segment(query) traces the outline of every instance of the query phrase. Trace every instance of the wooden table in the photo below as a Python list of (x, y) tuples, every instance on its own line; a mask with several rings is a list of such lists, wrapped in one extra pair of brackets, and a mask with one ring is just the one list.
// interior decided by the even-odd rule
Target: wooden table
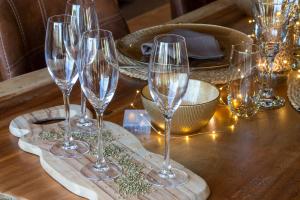
[[(222, 199), (255, 200), (300, 199), (300, 115), (287, 102), (286, 106), (280, 109), (263, 111), (259, 112), (257, 116), (249, 120), (239, 119), (235, 123), (230, 117), (230, 113), (226, 107), (220, 105), (210, 125), (210, 131), (216, 130), (216, 134), (205, 134), (189, 137), (172, 139), (171, 146), (171, 157), (175, 160), (201, 176), (206, 180), (211, 190), (210, 200)], [(43, 108), (62, 104), (62, 96), (56, 85), (53, 84), (47, 71), (45, 69), (24, 75), (0, 84), (0, 191), (28, 199), (82, 199), (68, 191), (56, 182), (44, 172), (40, 165), (38, 157), (19, 150), (17, 143), (18, 139), (10, 134), (8, 130), (9, 122), (18, 115)], [(172, 22), (189, 22), (212, 23), (232, 27), (250, 33), (251, 29), (248, 23), (248, 17), (234, 5), (232, 0), (219, 0), (177, 19)], [(141, 88), (147, 83), (121, 75), (117, 92), (105, 115), (105, 119), (122, 125), (124, 110), (129, 108), (137, 90)], [(151, 132), (150, 137), (139, 137), (145, 148), (155, 153), (163, 153), (163, 137)], [(80, 92), (77, 84), (72, 93), (71, 102), (79, 104), (80, 98)], [(282, 83), (278, 89), (279, 93), (286, 97), (286, 84)], [(139, 97), (135, 103), (135, 108), (141, 108)]]

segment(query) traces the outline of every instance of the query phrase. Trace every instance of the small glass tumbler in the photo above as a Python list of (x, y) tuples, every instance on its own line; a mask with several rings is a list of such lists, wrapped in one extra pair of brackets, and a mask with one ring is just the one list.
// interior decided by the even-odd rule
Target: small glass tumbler
[[(244, 44), (232, 45), (230, 60), (230, 69), (232, 77), (231, 77), (228, 86), (228, 104), (232, 113), (240, 117), (249, 118), (255, 115), (259, 109), (259, 102), (260, 96), (259, 91), (258, 71), (258, 67), (262, 61), (261, 60), (261, 55), (260, 51), (259, 46), (252, 44)], [(237, 79), (233, 77), (240, 77)]]

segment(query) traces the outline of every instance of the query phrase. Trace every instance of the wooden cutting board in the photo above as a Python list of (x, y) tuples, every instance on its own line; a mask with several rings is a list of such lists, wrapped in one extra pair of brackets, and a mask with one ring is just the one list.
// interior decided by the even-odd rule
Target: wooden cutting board
[[(112, 181), (101, 182), (101, 181), (96, 182), (88, 179), (81, 175), (80, 170), (84, 165), (90, 162), (86, 155), (81, 158), (75, 159), (65, 159), (59, 158), (51, 154), (48, 150), (52, 143), (39, 140), (39, 134), (43, 131), (58, 130), (65, 125), (63, 121), (46, 124), (42, 124), (39, 122), (52, 120), (63, 119), (64, 115), (64, 111), (63, 106), (58, 106), (37, 111), (20, 116), (11, 121), (9, 129), (12, 134), (20, 138), (18, 143), (20, 148), (24, 151), (34, 154), (40, 157), (40, 162), (42, 167), (49, 175), (66, 188), (75, 194), (90, 199), (99, 199), (103, 200), (122, 199), (126, 198), (119, 194), (117, 185)], [(173, 166), (183, 170), (189, 175), (189, 182), (182, 186), (176, 188), (168, 189), (153, 187), (150, 193), (138, 196), (125, 197), (131, 199), (166, 200), (170, 199), (187, 200), (193, 199), (204, 200), (208, 197), (210, 192), (206, 183), (202, 178), (178, 163), (172, 161)], [(117, 140), (116, 142), (123, 146), (132, 152), (134, 158), (145, 165), (146, 171), (159, 168), (163, 161), (163, 156), (154, 154), (145, 150), (138, 139), (134, 135), (118, 125), (110, 122), (104, 122), (105, 128), (108, 129)], [(71, 117), (77, 115), (80, 111), (80, 106), (76, 105), (71, 105)], [(91, 116), (90, 110), (87, 115)]]

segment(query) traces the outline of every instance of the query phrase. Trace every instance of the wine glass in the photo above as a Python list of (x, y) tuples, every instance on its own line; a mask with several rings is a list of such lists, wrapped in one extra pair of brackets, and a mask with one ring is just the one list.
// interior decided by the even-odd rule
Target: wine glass
[(259, 100), (260, 96), (259, 92), (258, 69), (261, 62), (261, 54), (260, 49), (258, 45), (253, 44), (241, 43), (243, 44), (233, 45), (232, 47), (230, 59), (230, 64), (229, 68), (231, 73), (230, 81), (228, 85), (228, 104), (230, 108), (231, 112), (240, 117), (249, 118), (255, 115), (259, 109)]
[[(78, 27), (79, 31), (77, 32), (78, 36), (75, 35), (75, 38), (79, 38), (79, 40), (73, 45), (72, 46), (72, 42), (69, 47), (73, 49), (72, 57), (76, 62), (77, 68), (80, 68), (80, 58), (78, 55), (78, 53), (80, 45), (79, 43), (82, 36), (84, 32), (89, 30), (98, 29), (99, 25), (98, 18), (95, 6), (95, 2), (92, 0), (67, 0), (65, 13), (74, 17), (75, 18), (76, 26)], [(87, 117), (86, 112), (86, 98), (81, 90), (81, 112), (80, 117), (76, 125), (80, 127), (88, 127), (92, 125), (92, 120)]]
[(188, 181), (188, 176), (184, 171), (177, 169), (171, 167), (170, 160), (170, 135), (171, 121), (174, 113), (178, 108), (187, 89), (189, 78), (189, 65), (185, 40), (184, 37), (173, 34), (158, 35), (154, 39), (154, 47), (150, 59), (149, 67), (148, 82), (150, 93), (165, 119), (165, 148), (163, 165), (160, 171), (152, 170), (147, 176), (147, 180), (154, 185), (164, 187), (175, 187)]
[(97, 117), (98, 136), (97, 140), (97, 159), (95, 163), (91, 163), (85, 166), (81, 169), (81, 173), (88, 178), (94, 180), (110, 180), (120, 175), (120, 169), (115, 165), (106, 161), (103, 154), (102, 130), (103, 128), (103, 113), (113, 97), (117, 86), (119, 74), (118, 64), (115, 46), (112, 34), (110, 31), (100, 29), (85, 32), (82, 39), (82, 49), (81, 47), (82, 66), (79, 74), (81, 81), (81, 88), (87, 98), (95, 110)]
[(48, 19), (46, 35), (45, 44), (45, 57), (47, 65), (48, 70), (53, 80), (58, 86), (62, 92), (64, 101), (66, 117), (65, 123), (64, 140), (55, 142), (50, 149), (51, 153), (57, 156), (69, 158), (79, 157), (83, 154), (89, 152), (89, 145), (85, 142), (74, 140), (71, 135), (70, 118), (69, 97), (73, 86), (78, 78), (77, 68), (76, 67), (75, 62), (67, 52), (65, 39), (72, 37), (69, 30), (73, 28), (72, 22), (74, 21), (74, 17), (67, 15), (57, 15), (51, 17)]
[(266, 64), (261, 68), (263, 81), (264, 82), (260, 102), (260, 106), (263, 108), (278, 108), (284, 106), (285, 102), (284, 98), (279, 96), (275, 96), (273, 89), (271, 86), (274, 64), (275, 57), (279, 51), (280, 47), (285, 39), (287, 34), (287, 29), (291, 11), (294, 5), (294, 0), (258, 0), (254, 5), (254, 15), (256, 20), (260, 35), (258, 36), (263, 50), (263, 54), (266, 60)]

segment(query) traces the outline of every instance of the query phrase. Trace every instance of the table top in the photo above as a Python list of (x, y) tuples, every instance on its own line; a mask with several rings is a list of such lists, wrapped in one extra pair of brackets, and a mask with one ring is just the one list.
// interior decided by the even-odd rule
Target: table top
[[(247, 120), (243, 119), (233, 120), (227, 107), (219, 105), (215, 114), (208, 127), (209, 133), (189, 137), (173, 138), (171, 142), (171, 158), (182, 164), (206, 180), (211, 190), (210, 200), (220, 199), (278, 199), (282, 200), (289, 199), (300, 199), (300, 115), (291, 107), (287, 100), (286, 106), (280, 109), (260, 111), (254, 118)], [(44, 69), (25, 75), (0, 83), (0, 192), (6, 193), (32, 200), (37, 199), (81, 199), (60, 185), (49, 176), (40, 165), (38, 157), (24, 152), (18, 148), (18, 139), (9, 133), (8, 126), (11, 120), (17, 116), (36, 110), (62, 104), (62, 96), (56, 85), (52, 83), (47, 71)], [(251, 28), (248, 23), (248, 17), (229, 0), (219, 0), (211, 4), (172, 21), (172, 23), (185, 22), (212, 23), (232, 27), (250, 33)], [(130, 105), (134, 99), (136, 90), (140, 90), (147, 82), (134, 79), (121, 75), (116, 94), (105, 114), (105, 119), (122, 125), (124, 109), (133, 109)], [(155, 153), (163, 154), (163, 137), (153, 132), (149, 137), (138, 136), (145, 148)], [(80, 104), (80, 90), (77, 84), (71, 93), (71, 103)], [(283, 81), (277, 89), (282, 96), (286, 97), (286, 85)], [(140, 99), (138, 96), (134, 103), (134, 108), (142, 108)]]

